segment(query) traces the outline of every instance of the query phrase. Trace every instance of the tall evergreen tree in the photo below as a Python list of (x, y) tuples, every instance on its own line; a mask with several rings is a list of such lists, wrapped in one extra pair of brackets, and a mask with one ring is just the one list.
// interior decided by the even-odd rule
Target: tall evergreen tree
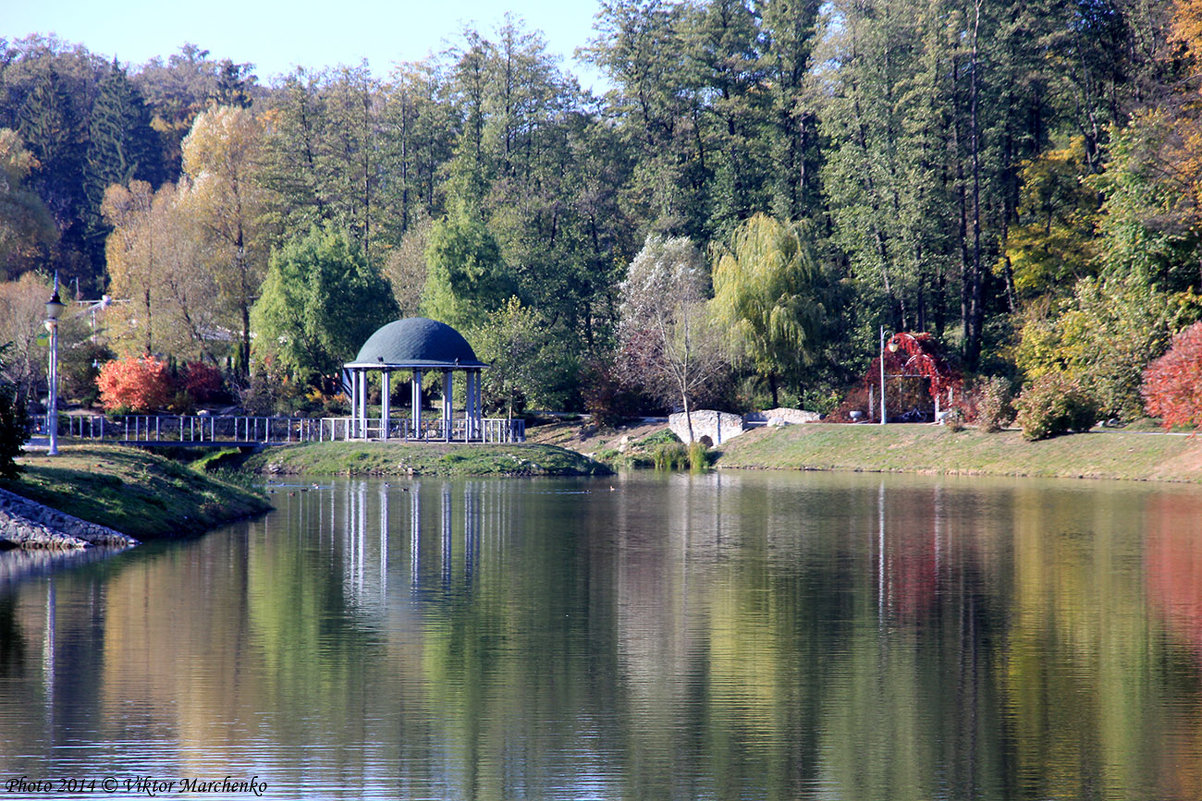
[(99, 210), (105, 191), (113, 184), (125, 185), (136, 178), (156, 187), (162, 180), (158, 134), (150, 127), (150, 113), (140, 92), (128, 77), (124, 69), (114, 60), (108, 72), (100, 82), (96, 99), (92, 107), (89, 130), (84, 181), (88, 204), (88, 234), (91, 248), (103, 252), (104, 241), (111, 229), (103, 221)]

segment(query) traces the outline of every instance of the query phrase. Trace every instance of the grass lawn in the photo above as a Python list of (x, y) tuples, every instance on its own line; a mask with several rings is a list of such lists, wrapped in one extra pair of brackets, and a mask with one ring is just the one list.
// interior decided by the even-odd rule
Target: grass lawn
[(458, 476), (502, 476), (595, 475), (609, 472), (606, 467), (573, 451), (554, 446), (533, 444), (473, 445), (437, 443), (326, 442), (268, 448), (249, 458), (243, 468), (266, 474), (365, 475), (396, 476), (421, 475)]
[(1016, 429), (989, 434), (971, 429), (956, 431), (929, 425), (843, 425), (819, 423), (753, 430), (722, 445), (716, 465), (725, 468), (815, 469), (1016, 476), (1092, 478), (1202, 482), (1202, 437), (1097, 429), (1089, 433), (1063, 436), (1038, 442), (1026, 442)]
[(268, 500), (249, 490), (142, 450), (103, 445), (63, 446), (56, 457), (31, 452), (18, 460), (25, 470), (17, 480), (0, 482), (0, 487), (82, 519), (104, 525), (142, 540), (195, 535), (221, 523), (270, 510)]

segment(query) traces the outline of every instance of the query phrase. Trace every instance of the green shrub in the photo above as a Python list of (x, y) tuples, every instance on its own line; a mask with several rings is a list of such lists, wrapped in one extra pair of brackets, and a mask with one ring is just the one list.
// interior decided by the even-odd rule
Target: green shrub
[(689, 454), (682, 442), (677, 441), (663, 443), (657, 446), (652, 453), (652, 458), (656, 469), (663, 470), (675, 470), (687, 468), (689, 464)]
[(645, 448), (651, 448), (659, 445), (676, 442), (680, 442), (679, 438), (669, 429), (665, 429), (648, 436), (636, 443), (639, 446)]
[(699, 441), (694, 441), (688, 447), (687, 454), (687, 458), (690, 470), (698, 471), (707, 469), (710, 465), (710, 454), (709, 450), (705, 444)]
[(1030, 441), (1037, 441), (1073, 431), (1087, 431), (1096, 423), (1099, 412), (1097, 405), (1077, 382), (1058, 372), (1053, 371), (1042, 375), (1026, 388), (1015, 404), (1018, 410), (1017, 423), (1021, 427), (1024, 438)]
[(1014, 419), (1011, 388), (1008, 380), (998, 375), (985, 380), (979, 387), (980, 395), (977, 405), (977, 414), (976, 423), (980, 429), (989, 432), (996, 432), (1008, 426)]

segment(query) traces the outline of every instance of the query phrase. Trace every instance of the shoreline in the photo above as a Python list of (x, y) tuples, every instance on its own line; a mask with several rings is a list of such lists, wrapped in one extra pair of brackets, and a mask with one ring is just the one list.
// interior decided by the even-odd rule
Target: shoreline
[(1202, 484), (1202, 438), (1185, 435), (1163, 435), (1153, 432), (1100, 429), (1033, 442), (1025, 441), (1017, 429), (988, 433), (968, 428), (958, 431), (923, 424), (858, 425), (816, 423), (771, 429), (752, 430), (721, 445), (714, 465), (720, 469), (825, 470), (940, 475), (1090, 479)]
[[(750, 430), (714, 449), (715, 470), (841, 471), (930, 475), (1092, 479), (1202, 484), (1202, 436), (1103, 429), (1027, 443), (1015, 429), (988, 434), (971, 428), (954, 431), (939, 426), (894, 424), (888, 426), (809, 423)], [(15, 481), (0, 482), (0, 551), (12, 549), (69, 551), (97, 547), (126, 548), (149, 540), (186, 538), (221, 525), (271, 510), (266, 496), (148, 452), (115, 446), (67, 445), (56, 458), (30, 451), (19, 460), (26, 471)], [(572, 423), (532, 427), (533, 441), (509, 445), (480, 445), (337, 442), (272, 447), (245, 459), (240, 469), (264, 477), (302, 474), (360, 476), (492, 476), (515, 477), (602, 475), (614, 472), (601, 453), (627, 458), (644, 444), (661, 440), (661, 428), (642, 426), (588, 434)]]
[[(29, 451), (17, 460), (24, 470), (17, 479), (0, 482), (0, 548), (27, 550), (77, 550), (98, 547), (124, 548), (154, 540), (181, 539), (198, 535), (217, 526), (263, 513), (273, 508), (264, 496), (152, 453), (113, 445), (66, 445), (56, 457)], [(4, 498), (9, 497), (16, 519), (7, 521)]]
[[(1202, 438), (1189, 433), (1097, 428), (1087, 433), (1066, 435), (1036, 442), (1027, 442), (1016, 428), (990, 433), (967, 427), (958, 431), (928, 424), (839, 424), (818, 422), (751, 429), (713, 449), (713, 469), (726, 470), (842, 471), (940, 475), (1127, 480), (1202, 484)], [(615, 465), (650, 464), (667, 431), (666, 425), (635, 424), (601, 432), (582, 422), (544, 424), (526, 429), (531, 441), (553, 443)]]
[(572, 449), (536, 443), (492, 444), (373, 442), (326, 442), (274, 446), (252, 455), (242, 464), (242, 469), (264, 476), (282, 476), (304, 474), (321, 475), (403, 477), (426, 476), (494, 476), (517, 477), (605, 475), (613, 472), (608, 466)]

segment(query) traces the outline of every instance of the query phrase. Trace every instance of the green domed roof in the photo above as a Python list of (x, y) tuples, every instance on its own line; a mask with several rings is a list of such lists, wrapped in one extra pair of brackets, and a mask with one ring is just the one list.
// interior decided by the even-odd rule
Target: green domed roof
[(372, 334), (361, 348), (354, 361), (355, 365), (386, 365), (412, 367), (483, 367), (469, 344), (461, 334), (449, 325), (431, 319), (417, 317), (398, 320), (385, 325)]

